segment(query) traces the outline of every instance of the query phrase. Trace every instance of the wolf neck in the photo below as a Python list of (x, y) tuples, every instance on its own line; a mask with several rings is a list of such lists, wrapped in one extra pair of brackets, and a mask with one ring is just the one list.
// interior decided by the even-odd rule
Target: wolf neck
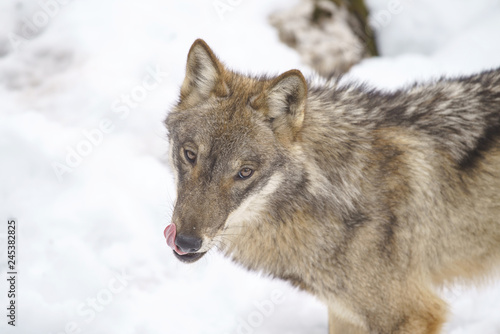
[[(322, 219), (315, 215), (316, 208), (308, 207), (293, 210), (294, 204), (280, 202), (272, 205), (278, 205), (282, 208), (276, 212), (264, 212), (252, 221), (248, 221), (244, 230), (238, 237), (234, 238), (226, 254), (236, 262), (253, 271), (258, 271), (270, 276), (283, 279), (302, 289), (310, 292), (321, 291), (321, 288), (317, 286), (315, 276), (319, 276), (325, 270), (324, 261), (334, 262), (336, 255), (340, 251), (336, 248), (341, 244), (342, 227), (334, 222), (336, 217), (328, 217), (328, 212)], [(328, 242), (321, 238), (320, 235), (329, 235)], [(324, 224), (326, 220), (330, 220), (330, 224)], [(337, 238), (339, 243), (331, 242)], [(330, 267), (329, 271), (335, 268)]]
[[(226, 252), (234, 261), (250, 269), (289, 281), (304, 290), (312, 292), (321, 290), (314, 276), (320, 273), (340, 259), (338, 246), (346, 243), (346, 239), (350, 234), (345, 231), (363, 219), (363, 214), (359, 212), (361, 191), (355, 174), (347, 175), (348, 169), (338, 169), (332, 165), (327, 174), (324, 166), (317, 164), (307, 146), (301, 143), (290, 150), (286, 181), (277, 177), (264, 194), (247, 206), (259, 209), (251, 210), (247, 207), (243, 208), (246, 214), (242, 229), (232, 241)], [(337, 179), (336, 184), (332, 182), (333, 178)], [(330, 263), (325, 267), (325, 261)], [(321, 238), (327, 234), (328, 238)]]

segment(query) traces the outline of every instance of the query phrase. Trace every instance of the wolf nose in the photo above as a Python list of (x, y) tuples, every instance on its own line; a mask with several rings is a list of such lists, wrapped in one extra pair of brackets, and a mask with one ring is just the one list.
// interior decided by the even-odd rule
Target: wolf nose
[(202, 239), (198, 237), (181, 234), (178, 234), (175, 239), (175, 243), (179, 249), (183, 252), (188, 253), (193, 253), (198, 251), (201, 247), (202, 243)]

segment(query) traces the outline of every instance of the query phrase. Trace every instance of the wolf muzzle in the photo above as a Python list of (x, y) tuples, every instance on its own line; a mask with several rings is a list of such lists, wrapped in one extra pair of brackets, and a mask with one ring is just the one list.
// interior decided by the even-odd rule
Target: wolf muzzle
[(165, 227), (164, 234), (168, 246), (173, 249), (175, 256), (182, 261), (187, 262), (193, 262), (197, 260), (202, 257), (206, 253), (195, 253), (200, 249), (202, 245), (202, 239), (198, 237), (194, 236), (187, 235), (181, 234), (177, 234), (176, 225), (173, 223)]

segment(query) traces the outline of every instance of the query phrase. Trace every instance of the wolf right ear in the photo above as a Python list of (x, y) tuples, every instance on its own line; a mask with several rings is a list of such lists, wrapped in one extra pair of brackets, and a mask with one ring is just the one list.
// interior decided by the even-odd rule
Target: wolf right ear
[(279, 138), (285, 141), (293, 141), (300, 130), (304, 119), (307, 96), (307, 84), (305, 78), (299, 70), (291, 70), (282, 74), (270, 82), (270, 86), (266, 89), (265, 98), (265, 103), (267, 106), (267, 117), (271, 122), (274, 131)]
[(228, 96), (229, 90), (223, 79), (224, 67), (219, 61), (205, 41), (201, 39), (197, 39), (192, 45), (188, 54), (186, 69), (186, 75), (181, 88), (181, 102), (186, 102), (191, 105), (196, 104), (208, 98), (213, 93), (218, 96)]

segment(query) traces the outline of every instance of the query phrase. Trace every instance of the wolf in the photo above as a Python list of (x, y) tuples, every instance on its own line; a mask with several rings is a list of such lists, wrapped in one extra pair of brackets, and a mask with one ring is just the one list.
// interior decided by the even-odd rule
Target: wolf
[(175, 175), (177, 192), (171, 223), (165, 230), (166, 241), (178, 259), (187, 263), (194, 262), (214, 248), (246, 268), (278, 278), (314, 295), (328, 306), (330, 334), (362, 333), (439, 333), (446, 317), (447, 306), (437, 293), (441, 287), (458, 281), (475, 283), (494, 278), (500, 266), (500, 69), (469, 76), (437, 80), (391, 92), (383, 92), (357, 84), (340, 84), (337, 80), (321, 85), (305, 79), (300, 70), (291, 70), (277, 76), (253, 76), (240, 74), (226, 68), (204, 41), (199, 39), (190, 48), (179, 100), (169, 113), (165, 122), (168, 132), (170, 161)]

